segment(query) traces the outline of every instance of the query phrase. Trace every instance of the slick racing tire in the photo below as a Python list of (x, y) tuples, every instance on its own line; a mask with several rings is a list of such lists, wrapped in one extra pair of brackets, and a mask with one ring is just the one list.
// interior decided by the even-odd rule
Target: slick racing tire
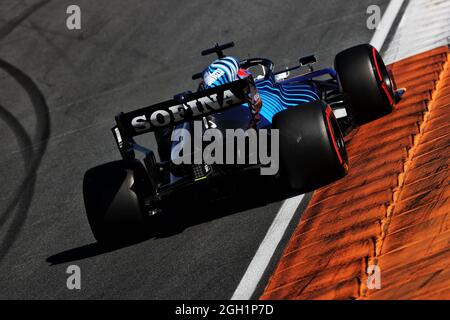
[(85, 173), (83, 183), (83, 193), (86, 212), (91, 229), (96, 240), (103, 243), (112, 243), (121, 242), (139, 237), (144, 236), (146, 232), (147, 219), (143, 212), (140, 200), (140, 195), (148, 191), (151, 186), (143, 166), (138, 160), (130, 164), (120, 161), (116, 161), (108, 163), (92, 168)]
[(347, 95), (350, 100), (355, 124), (361, 125), (379, 118), (392, 112), (395, 101), (394, 89), (394, 83), (381, 57), (376, 49), (367, 43), (350, 48), (339, 53), (335, 58), (335, 66), (343, 93)]
[(287, 109), (275, 115), (273, 119), (273, 128), (279, 129), (280, 167), (280, 174), (283, 180), (287, 180), (290, 187), (304, 192), (311, 191), (341, 178), (348, 172), (348, 158), (342, 134), (337, 121), (329, 105), (322, 101), (318, 101)]

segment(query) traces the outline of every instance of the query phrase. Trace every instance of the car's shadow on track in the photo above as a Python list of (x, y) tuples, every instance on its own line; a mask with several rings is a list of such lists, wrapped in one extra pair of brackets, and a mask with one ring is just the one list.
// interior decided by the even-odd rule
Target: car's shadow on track
[(46, 261), (52, 265), (62, 264), (88, 258), (121, 249), (148, 240), (155, 240), (172, 236), (181, 233), (188, 227), (200, 224), (244, 211), (274, 203), (299, 194), (300, 192), (281, 187), (278, 183), (269, 184), (266, 182), (254, 181), (251, 183), (240, 184), (238, 190), (233, 196), (207, 203), (187, 203), (181, 200), (182, 206), (175, 206), (168, 212), (163, 213), (158, 217), (154, 217), (154, 224), (149, 229), (148, 235), (144, 238), (133, 239), (115, 244), (107, 245), (97, 243), (93, 243), (61, 252), (47, 258)]

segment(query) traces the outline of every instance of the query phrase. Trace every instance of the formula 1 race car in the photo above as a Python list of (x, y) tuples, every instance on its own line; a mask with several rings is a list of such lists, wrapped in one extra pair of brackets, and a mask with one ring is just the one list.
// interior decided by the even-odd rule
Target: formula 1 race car
[[(335, 58), (335, 67), (315, 71), (312, 66), (316, 61), (315, 56), (302, 57), (297, 66), (276, 72), (273, 62), (263, 57), (241, 60), (225, 55), (223, 51), (235, 45), (230, 43), (204, 50), (201, 55), (217, 54), (217, 59), (202, 72), (194, 75), (192, 79), (200, 79), (199, 88), (194, 92), (189, 91), (175, 95), (173, 99), (116, 116), (116, 124), (111, 130), (123, 159), (95, 167), (85, 173), (83, 184), (84, 201), (88, 219), (95, 238), (100, 242), (114, 241), (144, 232), (153, 216), (161, 214), (182, 193), (190, 193), (194, 190), (206, 190), (209, 198), (223, 195), (220, 185), (226, 180), (234, 181), (269, 172), (268, 183), (276, 181), (300, 192), (310, 191), (342, 178), (348, 173), (349, 165), (343, 136), (356, 126), (360, 126), (390, 113), (401, 93), (396, 90), (393, 80), (377, 50), (369, 44), (358, 45), (339, 53)], [(243, 134), (245, 149), (236, 151), (236, 147), (224, 148), (227, 161), (218, 159), (219, 151), (210, 152), (215, 161), (207, 161), (201, 157), (208, 146), (206, 142), (225, 137), (224, 145), (228, 146)], [(133, 137), (153, 131), (158, 147), (151, 151), (137, 143)], [(201, 139), (209, 129), (214, 129), (214, 139)], [(290, 77), (291, 71), (309, 69), (298, 76)], [(267, 161), (267, 150), (271, 150), (272, 162)], [(142, 160), (136, 159), (136, 151), (143, 155)], [(266, 149), (265, 158), (257, 153)], [(252, 136), (256, 145), (250, 146)], [(279, 170), (271, 170), (271, 166)], [(228, 135), (230, 129), (233, 135)]]

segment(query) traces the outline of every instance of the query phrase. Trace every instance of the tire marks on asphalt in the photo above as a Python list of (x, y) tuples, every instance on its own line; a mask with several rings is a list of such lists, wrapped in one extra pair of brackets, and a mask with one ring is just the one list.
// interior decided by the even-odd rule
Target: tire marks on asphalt
[(9, 21), (1, 28), (0, 29), (0, 40), (2, 39), (12, 32), (18, 26), (25, 20), (34, 13), (41, 8), (51, 1), (52, 0), (45, 0), (38, 2), (24, 10), (22, 13), (15, 17), (10, 21)]
[[(37, 127), (35, 135), (35, 142), (44, 141), (38, 148), (36, 154), (33, 149), (33, 142), (25, 130), (20, 123), (7, 109), (0, 105), (0, 118), (10, 127), (17, 139), (24, 159), (25, 167), (25, 175), (17, 190), (13, 194), (12, 199), (0, 215), (0, 229), (3, 229), (6, 223), (12, 215), (15, 209), (17, 209), (16, 214), (11, 220), (9, 226), (6, 231), (2, 232), (3, 236), (0, 243), (0, 262), (7, 253), (18, 235), (24, 224), (34, 191), (34, 187), (36, 180), (36, 172), (46, 148), (50, 130), (50, 121), (48, 108), (44, 96), (31, 78), (19, 69), (5, 61), (0, 59), (0, 67), (20, 84), (29, 96), (37, 116)], [(25, 20), (38, 10), (50, 2), (52, 0), (44, 0), (36, 3), (27, 8), (20, 14), (15, 17), (0, 28), (0, 40), (3, 39), (12, 32)]]
[[(25, 222), (32, 198), (36, 179), (36, 172), (39, 166), (48, 144), (48, 139), (50, 135), (50, 119), (49, 110), (44, 96), (34, 81), (26, 74), (16, 67), (5, 61), (0, 58), (0, 68), (12, 77), (24, 90), (28, 96), (33, 106), (36, 117), (36, 130), (33, 141), (29, 136), (18, 120), (8, 111), (4, 107), (0, 106), (0, 118), (5, 121), (17, 137), (25, 164), (25, 176), (17, 189), (13, 194), (12, 199), (6, 207), (5, 211), (0, 213), (0, 229), (3, 229), (7, 221), (11, 220), (6, 231), (2, 232), (4, 234), (0, 244), (0, 262), (8, 252), (17, 237)], [(34, 152), (33, 143), (37, 146)], [(17, 208), (15, 216), (12, 214)]]

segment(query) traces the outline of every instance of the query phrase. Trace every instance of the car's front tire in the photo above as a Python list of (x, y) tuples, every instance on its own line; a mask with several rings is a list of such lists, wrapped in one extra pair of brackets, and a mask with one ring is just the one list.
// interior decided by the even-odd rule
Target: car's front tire
[(345, 50), (336, 55), (335, 60), (335, 66), (343, 93), (347, 95), (350, 100), (354, 120), (356, 124), (361, 125), (379, 118), (392, 112), (395, 101), (395, 86), (383, 61), (376, 48), (368, 44), (362, 44)]

